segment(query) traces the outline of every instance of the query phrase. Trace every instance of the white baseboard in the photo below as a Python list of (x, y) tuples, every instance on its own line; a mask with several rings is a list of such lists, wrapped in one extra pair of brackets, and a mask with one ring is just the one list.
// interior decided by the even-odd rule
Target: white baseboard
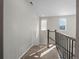
[(32, 45), (20, 56), (19, 59), (21, 59), (27, 52), (33, 45)]

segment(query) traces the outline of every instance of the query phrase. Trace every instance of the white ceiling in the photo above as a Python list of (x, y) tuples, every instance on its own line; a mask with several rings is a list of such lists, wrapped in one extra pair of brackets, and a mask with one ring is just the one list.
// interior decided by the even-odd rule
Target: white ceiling
[(75, 15), (76, 13), (76, 0), (33, 0), (34, 6), (34, 8), (36, 12), (39, 16), (55, 16), (68, 15)]

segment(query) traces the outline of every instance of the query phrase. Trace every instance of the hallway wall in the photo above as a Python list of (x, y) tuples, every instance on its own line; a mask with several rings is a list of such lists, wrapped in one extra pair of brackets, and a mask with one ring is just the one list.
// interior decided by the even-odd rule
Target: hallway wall
[[(49, 17), (47, 18), (48, 24), (47, 23), (48, 27), (47, 28), (51, 30), (55, 30), (55, 29), (60, 32), (71, 37), (77, 38), (76, 37), (76, 16), (75, 15), (71, 15), (69, 16), (57, 16)], [(63, 18), (65, 18), (67, 21), (66, 29), (64, 30), (60, 30), (59, 25), (59, 20)]]
[[(57, 31), (62, 33), (71, 37), (76, 38), (76, 16), (75, 15), (72, 15), (68, 16), (54, 16), (44, 17), (40, 17), (40, 22), (42, 19), (46, 19), (47, 21), (47, 29), (50, 29), (52, 31), (57, 30)], [(64, 31), (59, 29), (59, 19), (61, 18), (66, 18), (67, 20), (67, 29), (65, 30)], [(42, 43), (46, 42), (44, 43), (47, 43), (47, 34), (46, 36), (47, 32), (46, 34), (47, 31), (41, 31), (40, 29), (40, 42)], [(51, 32), (50, 34), (53, 39), (55, 39), (54, 33), (52, 34)]]
[(20, 56), (22, 56), (22, 54), (26, 52), (28, 49), (29, 48), (34, 44), (32, 43), (37, 44), (39, 44), (39, 28), (38, 30), (39, 27), (38, 22), (39, 22), (38, 18), (39, 20), (39, 17), (35, 15), (33, 10), (31, 5), (30, 7), (27, 2), (24, 0), (4, 0), (4, 59), (19, 59)]

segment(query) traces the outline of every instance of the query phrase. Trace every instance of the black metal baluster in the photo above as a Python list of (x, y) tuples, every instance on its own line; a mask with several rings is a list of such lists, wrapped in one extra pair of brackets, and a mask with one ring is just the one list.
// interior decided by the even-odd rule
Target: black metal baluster
[[(65, 35), (58, 32), (57, 33), (55, 29), (54, 33), (55, 31), (55, 44), (61, 58), (64, 59), (73, 59), (73, 42), (74, 44), (73, 38), (70, 37)], [(53, 31), (47, 30), (47, 48), (49, 48), (49, 37), (50, 39), (49, 34), (50, 32), (54, 32)]]
[(69, 58), (68, 55), (68, 36), (67, 39), (67, 59)]
[(72, 41), (72, 59), (73, 59), (73, 39)]
[(47, 48), (49, 48), (49, 30), (47, 30)]
[(70, 38), (69, 41), (69, 59), (71, 58), (70, 54), (71, 56), (70, 49)]

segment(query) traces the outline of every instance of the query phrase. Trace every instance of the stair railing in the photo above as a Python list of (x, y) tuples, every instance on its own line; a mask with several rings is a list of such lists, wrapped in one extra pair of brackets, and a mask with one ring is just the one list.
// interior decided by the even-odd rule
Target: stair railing
[[(57, 30), (53, 31), (47, 30), (47, 48), (49, 48), (50, 40), (50, 39), (54, 41), (55, 41), (50, 35), (50, 33), (56, 33), (54, 32)], [(54, 35), (55, 35), (56, 34), (54, 34)]]
[(49, 48), (49, 40), (54, 38), (51, 38), (49, 34), (51, 33), (49, 32), (55, 32), (55, 41), (54, 39), (55, 43), (57, 50), (59, 53), (61, 59), (73, 59), (75, 54), (75, 39), (66, 35), (60, 33), (55, 30), (56, 31), (53, 31), (47, 30), (47, 48)]

